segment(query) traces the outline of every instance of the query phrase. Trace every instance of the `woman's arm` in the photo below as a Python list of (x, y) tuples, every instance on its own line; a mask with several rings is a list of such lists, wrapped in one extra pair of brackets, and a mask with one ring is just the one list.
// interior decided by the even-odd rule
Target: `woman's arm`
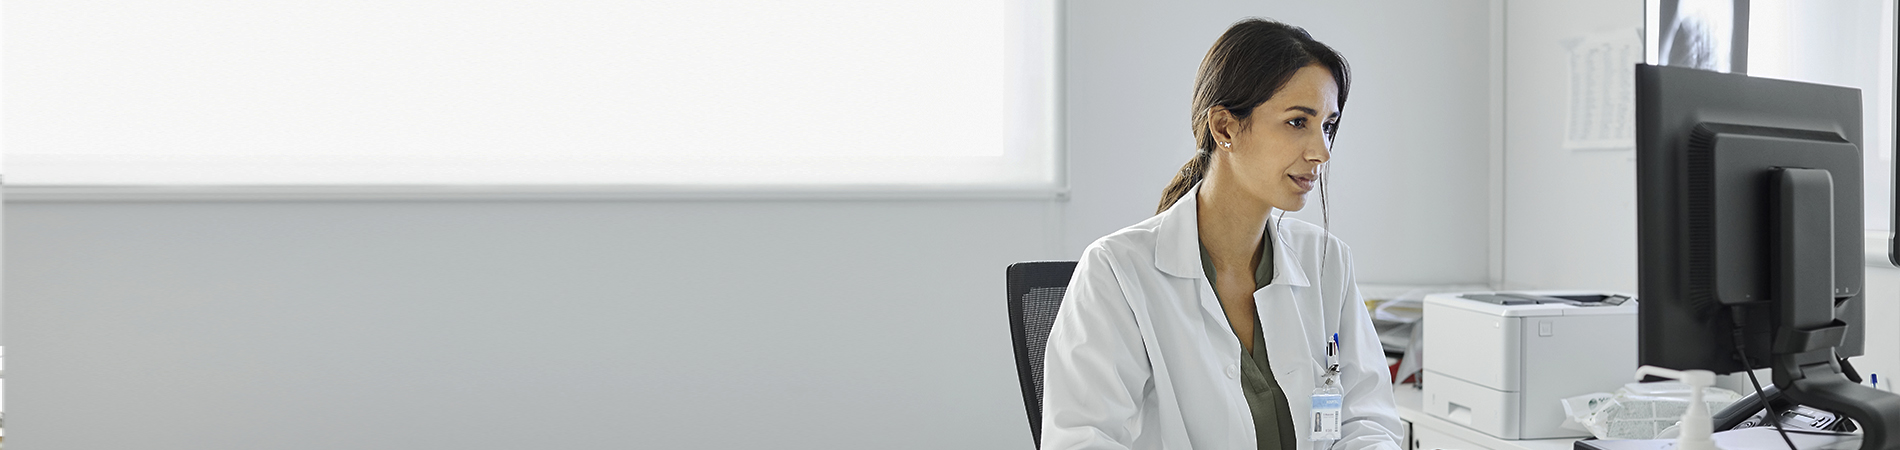
[(1341, 243), (1343, 280), (1341, 313), (1338, 331), (1341, 343), (1341, 381), (1346, 393), (1342, 410), (1341, 439), (1334, 443), (1333, 448), (1345, 450), (1378, 449), (1395, 450), (1403, 448), (1401, 432), (1403, 428), (1397, 413), (1389, 371), (1383, 350), (1354, 278), (1349, 250)]
[(1140, 395), (1150, 381), (1151, 369), (1130, 304), (1117, 280), (1106, 251), (1098, 242), (1085, 252), (1068, 287), (1050, 334), (1045, 351), (1041, 435), (1043, 450), (1088, 449), (1126, 449), (1135, 438), (1138, 430)]

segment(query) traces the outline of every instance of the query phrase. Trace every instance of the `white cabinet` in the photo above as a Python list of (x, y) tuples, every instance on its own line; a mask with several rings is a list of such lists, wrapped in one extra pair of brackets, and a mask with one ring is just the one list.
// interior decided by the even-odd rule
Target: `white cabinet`
[(1423, 400), (1422, 391), (1414, 385), (1407, 384), (1395, 386), (1395, 398), (1400, 416), (1405, 423), (1408, 433), (1406, 450), (1572, 450), (1575, 438), (1520, 440), (1506, 440), (1497, 438), (1425, 413), (1422, 408)]
[(1463, 450), (1472, 450), (1486, 448), (1483, 446), (1451, 435), (1435, 428), (1419, 426), (1413, 423), (1410, 427), (1414, 432), (1408, 450), (1458, 449)]

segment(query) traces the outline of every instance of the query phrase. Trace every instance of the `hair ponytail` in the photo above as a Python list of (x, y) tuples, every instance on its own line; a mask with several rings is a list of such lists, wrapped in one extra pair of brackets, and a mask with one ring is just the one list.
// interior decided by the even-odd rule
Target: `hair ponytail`
[(1161, 201), (1156, 210), (1156, 214), (1165, 211), (1184, 196), (1196, 185), (1205, 178), (1211, 158), (1211, 152), (1203, 150), (1196, 152), (1195, 156), (1182, 166), (1164, 191)]

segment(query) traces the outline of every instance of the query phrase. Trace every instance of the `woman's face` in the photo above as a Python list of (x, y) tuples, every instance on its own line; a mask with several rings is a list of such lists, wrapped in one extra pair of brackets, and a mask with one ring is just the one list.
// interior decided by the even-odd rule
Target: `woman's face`
[(1210, 120), (1217, 141), (1231, 142), (1231, 146), (1216, 142), (1216, 151), (1225, 156), (1227, 173), (1241, 190), (1280, 210), (1297, 211), (1305, 206), (1305, 195), (1315, 187), (1319, 177), (1319, 166), (1330, 158), (1331, 132), (1338, 122), (1337, 85), (1328, 69), (1316, 64), (1299, 69), (1274, 96), (1255, 108), (1245, 124), (1233, 120), (1231, 113), (1220, 111), (1225, 120)]

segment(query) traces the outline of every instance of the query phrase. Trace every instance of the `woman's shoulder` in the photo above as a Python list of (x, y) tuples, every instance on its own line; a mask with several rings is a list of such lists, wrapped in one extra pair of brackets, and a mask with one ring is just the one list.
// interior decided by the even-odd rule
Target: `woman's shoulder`
[(1152, 257), (1156, 251), (1157, 232), (1162, 216), (1157, 215), (1099, 238), (1090, 244), (1084, 251), (1083, 258), (1085, 263), (1092, 259), (1103, 259), (1118, 260), (1143, 256)]

